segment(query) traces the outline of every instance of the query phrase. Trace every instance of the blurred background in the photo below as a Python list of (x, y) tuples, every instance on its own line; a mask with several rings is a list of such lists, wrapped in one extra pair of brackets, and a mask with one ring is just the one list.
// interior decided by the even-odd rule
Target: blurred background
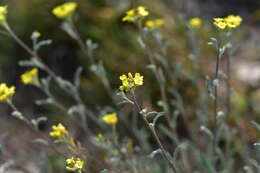
[[(177, 83), (173, 87), (177, 88), (183, 99), (186, 113), (185, 118), (188, 123), (188, 133), (180, 124), (178, 132), (181, 139), (189, 139), (189, 132), (194, 128), (199, 129), (199, 124), (194, 123), (197, 118), (198, 96), (198, 92), (207, 93), (205, 82), (206, 76), (211, 76), (214, 72), (214, 58), (215, 52), (207, 43), (211, 37), (219, 37), (219, 33), (212, 23), (212, 17), (222, 17), (232, 14), (240, 15), (244, 20), (240, 28), (233, 32), (233, 40), (237, 49), (233, 58), (232, 67), (232, 83), (233, 91), (232, 98), (233, 116), (229, 121), (230, 125), (244, 132), (248, 147), (254, 143), (260, 136), (249, 123), (252, 119), (260, 123), (260, 56), (260, 0), (254, 0), (128, 0), (78, 0), (79, 5), (75, 17), (75, 23), (82, 38), (90, 39), (99, 46), (94, 53), (95, 59), (103, 62), (112, 89), (116, 91), (120, 84), (119, 75), (129, 72), (141, 72), (145, 77), (145, 84), (138, 92), (145, 105), (157, 110), (161, 109), (156, 102), (159, 98), (159, 90), (151, 72), (145, 67), (148, 63), (147, 56), (137, 41), (138, 30), (134, 25), (122, 22), (122, 18), (127, 10), (141, 4), (149, 9), (151, 18), (163, 18), (166, 24), (160, 29), (164, 39), (167, 43), (167, 59), (181, 69), (177, 74)], [(58, 75), (67, 80), (72, 80), (74, 73), (78, 66), (82, 66), (84, 70), (81, 79), (81, 96), (86, 106), (98, 114), (101, 107), (115, 107), (99, 78), (89, 70), (89, 61), (80, 50), (76, 42), (61, 29), (61, 21), (51, 14), (51, 10), (56, 6), (67, 1), (57, 0), (2, 0), (0, 5), (8, 5), (8, 23), (21, 39), (25, 41), (28, 45), (32, 45), (30, 37), (33, 31), (39, 31), (42, 39), (50, 39), (54, 42), (50, 45), (42, 48), (39, 52), (45, 63)], [(40, 125), (41, 130), (47, 133), (53, 123), (62, 122), (75, 131), (76, 138), (81, 140), (83, 136), (77, 128), (76, 124), (70, 123), (70, 119), (55, 107), (47, 105), (37, 106), (33, 101), (47, 97), (40, 90), (32, 86), (24, 86), (20, 80), (20, 76), (27, 68), (18, 66), (18, 62), (29, 58), (29, 54), (1, 30), (0, 45), (0, 81), (15, 86), (17, 92), (14, 97), (14, 101), (18, 108), (30, 119), (42, 115), (47, 117), (48, 121)], [(47, 153), (44, 146), (32, 144), (31, 140), (37, 137), (23, 123), (10, 116), (11, 110), (6, 104), (0, 103), (0, 164), (10, 159), (14, 160), (33, 172), (43, 162), (41, 158)], [(195, 84), (189, 78), (193, 72), (191, 57), (192, 48), (187, 28), (188, 19), (199, 16), (203, 21), (202, 27), (198, 30), (191, 31), (195, 36), (195, 42), (200, 50), (197, 57), (199, 68)], [(72, 105), (74, 100), (54, 86), (52, 90), (56, 97), (66, 105)], [(119, 125), (121, 135), (131, 137), (131, 133)], [(242, 149), (242, 142), (237, 139), (238, 145)], [(40, 72), (40, 77), (46, 77), (46, 73)], [(56, 165), (62, 165), (62, 161), (58, 160)], [(123, 112), (129, 112), (129, 108), (124, 108)], [(50, 161), (54, 154), (49, 154)], [(248, 152), (252, 152), (249, 148)]]

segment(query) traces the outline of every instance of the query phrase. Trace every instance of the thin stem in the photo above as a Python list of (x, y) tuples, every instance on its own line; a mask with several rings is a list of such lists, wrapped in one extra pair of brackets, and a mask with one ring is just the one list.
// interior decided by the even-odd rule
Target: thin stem
[[(165, 148), (163, 146), (156, 132), (154, 127), (152, 127), (147, 119), (141, 114), (142, 117), (145, 123), (148, 127), (149, 129), (152, 133), (155, 139), (157, 144), (161, 150), (162, 152), (162, 156), (163, 154), (164, 159), (168, 161), (173, 172), (176, 173), (177, 171), (176, 167), (175, 169), (175, 164), (173, 162), (169, 157), (169, 155)], [(136, 106), (139, 112), (139, 113), (143, 110), (141, 106), (139, 104), (137, 100), (133, 89), (131, 92), (131, 93), (133, 97), (135, 106)]]
[(213, 127), (213, 141), (212, 145), (213, 155), (214, 156), (213, 160), (214, 166), (216, 163), (217, 146), (217, 122), (218, 106), (218, 86), (219, 74), (220, 58), (220, 49), (218, 44), (217, 46), (217, 51), (216, 62), (216, 66), (214, 80), (213, 84), (214, 86), (214, 108)]
[(71, 96), (76, 101), (78, 105), (83, 105), (84, 107), (84, 112), (86, 112), (89, 116), (97, 125), (102, 126), (97, 122), (99, 122), (92, 112), (85, 107), (82, 100), (81, 99), (79, 95), (80, 94), (75, 94), (70, 91), (70, 90), (65, 87), (61, 85), (60, 86), (59, 78), (42, 60), (42, 58), (38, 55), (36, 51), (34, 51), (21, 40), (13, 31), (6, 22), (4, 25), (4, 27), (6, 30), (18, 44), (28, 52), (32, 57), (37, 59), (41, 64), (43, 66), (43, 70), (45, 70), (59, 85), (63, 90)]
[(85, 55), (86, 56), (90, 59), (92, 65), (93, 64), (95, 63), (93, 56), (90, 56), (86, 48), (86, 44), (85, 46), (84, 42), (80, 36), (76, 26), (75, 25), (75, 24), (72, 17), (70, 18), (69, 18), (68, 22), (70, 23), (74, 33), (75, 33), (76, 39), (77, 42), (82, 51)]
[(18, 44), (28, 52), (32, 57), (37, 59), (43, 66), (44, 70), (51, 76), (54, 78), (56, 78), (56, 76), (53, 71), (52, 71), (48, 68), (49, 67), (45, 65), (42, 60), (37, 53), (37, 52), (34, 51), (23, 42), (13, 31), (6, 22), (4, 25), (4, 27), (6, 30)]

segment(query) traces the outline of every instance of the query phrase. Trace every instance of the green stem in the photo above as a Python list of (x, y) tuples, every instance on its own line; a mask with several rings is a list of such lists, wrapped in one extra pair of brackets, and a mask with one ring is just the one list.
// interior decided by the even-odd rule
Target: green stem
[[(169, 155), (165, 148), (163, 146), (156, 132), (154, 127), (151, 126), (149, 122), (145, 117), (145, 116), (142, 115), (142, 117), (145, 123), (149, 129), (152, 133), (158, 146), (161, 150), (162, 151), (162, 155), (164, 158), (164, 159), (168, 161), (171, 168), (174, 173), (178, 172), (177, 171), (175, 164), (176, 163), (173, 163), (172, 159), (169, 158)], [(141, 106), (139, 104), (137, 100), (135, 95), (134, 90), (132, 90), (130, 91), (133, 97), (135, 106), (136, 106), (139, 112), (139, 113), (143, 110)]]
[(217, 83), (214, 83), (213, 81), (214, 89), (214, 115), (213, 120), (214, 118), (213, 125), (213, 140), (212, 144), (213, 158), (213, 163), (216, 167), (216, 159), (218, 143), (217, 138), (217, 128), (218, 130), (217, 123), (218, 106), (218, 86), (219, 74), (220, 58), (220, 48), (218, 44), (217, 46), (217, 50), (216, 63), (216, 67), (215, 71), (214, 80), (217, 80)]
[[(59, 81), (59, 77), (46, 65), (45, 64), (42, 60), (40, 56), (38, 55), (36, 51), (34, 51), (23, 42), (13, 31), (7, 23), (6, 23), (3, 25), (6, 30), (18, 44), (28, 52), (32, 57), (37, 59), (41, 64), (43, 66), (43, 70), (45, 70), (59, 85), (63, 90), (71, 96), (76, 101), (78, 105), (83, 105), (84, 107), (84, 115), (82, 116), (85, 116), (85, 112), (90, 117), (93, 121), (94, 122), (101, 127), (103, 127), (97, 122), (99, 122), (98, 120), (93, 113), (84, 106), (83, 102), (80, 97), (79, 94), (75, 94), (70, 91), (70, 90), (65, 87), (61, 86)], [(86, 123), (85, 121), (84, 123)]]

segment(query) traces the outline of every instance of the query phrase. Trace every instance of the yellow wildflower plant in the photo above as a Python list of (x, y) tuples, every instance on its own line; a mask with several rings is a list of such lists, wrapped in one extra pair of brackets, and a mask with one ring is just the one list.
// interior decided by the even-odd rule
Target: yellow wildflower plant
[(7, 6), (0, 6), (0, 24), (4, 24), (6, 21), (6, 14), (8, 13)]
[(39, 85), (38, 70), (37, 68), (34, 68), (29, 71), (26, 71), (25, 73), (21, 75), (21, 80), (23, 84), (28, 85), (30, 84), (38, 86)]
[(14, 86), (8, 87), (5, 83), (1, 83), (0, 86), (0, 101), (2, 101), (2, 102), (10, 100), (15, 93), (15, 88)]
[(214, 20), (214, 25), (220, 29), (222, 30), (226, 29), (231, 30), (239, 26), (241, 25), (239, 24), (241, 24), (243, 20), (240, 16), (230, 15), (224, 18), (216, 18), (212, 19)]
[(130, 73), (128, 73), (128, 76), (124, 75), (121, 75), (120, 78), (121, 82), (122, 80), (122, 85), (118, 88), (122, 91), (126, 91), (126, 92), (138, 86), (144, 85), (143, 84), (143, 76), (140, 75), (140, 73), (135, 73), (135, 76), (134, 76)]
[(81, 172), (81, 171), (83, 168), (85, 164), (86, 163), (79, 158), (76, 159), (73, 157), (66, 159), (66, 168), (67, 170), (77, 172), (75, 171), (80, 172)]
[(65, 138), (68, 134), (68, 132), (64, 126), (60, 123), (57, 125), (53, 125), (52, 128), (53, 131), (50, 132), (49, 135), (54, 138), (55, 138), (59, 141), (60, 141)]
[(150, 29), (158, 28), (162, 26), (163, 24), (164, 26), (165, 21), (162, 19), (155, 19), (153, 20), (148, 20), (145, 22), (145, 26)]
[(77, 7), (77, 3), (73, 2), (67, 2), (65, 3), (60, 5), (56, 7), (52, 10), (53, 15), (54, 15), (58, 18), (63, 19), (68, 17), (71, 16), (76, 9)]
[(192, 28), (197, 29), (195, 28), (200, 28), (202, 24), (202, 19), (198, 17), (193, 17), (195, 18), (191, 18), (188, 22), (189, 27)]
[(106, 124), (113, 125), (117, 124), (118, 120), (117, 115), (116, 113), (112, 113), (110, 114), (106, 114), (106, 115), (102, 117), (102, 121), (106, 123)]
[(139, 7), (130, 10), (126, 12), (126, 17), (125, 15), (122, 19), (122, 21), (127, 22), (134, 22), (138, 20), (138, 19), (142, 19), (149, 15), (149, 13), (147, 9), (143, 6), (137, 6)]

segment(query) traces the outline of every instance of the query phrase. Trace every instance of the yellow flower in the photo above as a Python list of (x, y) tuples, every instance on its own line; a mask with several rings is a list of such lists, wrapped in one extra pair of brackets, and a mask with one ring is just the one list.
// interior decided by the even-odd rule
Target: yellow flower
[(140, 75), (140, 73), (135, 73), (135, 74), (134, 78), (133, 75), (130, 73), (128, 73), (128, 76), (125, 75), (121, 75), (120, 78), (121, 82), (122, 80), (122, 85), (118, 88), (122, 91), (126, 91), (126, 92), (132, 89), (132, 88), (136, 88), (135, 87), (143, 85), (143, 76)]
[(6, 21), (6, 15), (8, 11), (7, 8), (7, 6), (0, 6), (0, 24), (4, 24)]
[(140, 73), (136, 73), (135, 75), (134, 82), (136, 86), (140, 86), (143, 85), (143, 76), (140, 75)]
[(225, 18), (227, 25), (229, 28), (230, 29), (232, 29), (238, 27), (241, 23), (243, 19), (239, 16), (231, 15), (230, 15)]
[(74, 172), (82, 170), (83, 166), (84, 168), (85, 162), (83, 161), (79, 158), (76, 159), (76, 161), (74, 157), (70, 157), (72, 158), (68, 158), (66, 161), (66, 169), (70, 171), (76, 171)]
[(53, 131), (49, 133), (49, 135), (59, 140), (60, 140), (66, 136), (67, 134), (68, 136), (68, 132), (64, 126), (60, 123), (59, 124), (55, 126), (54, 124), (52, 127)]
[(146, 9), (146, 8), (142, 6), (138, 6), (140, 7), (137, 7), (137, 12), (139, 16), (144, 17), (148, 16), (149, 14), (149, 13)]
[(116, 113), (112, 113), (110, 114), (106, 114), (106, 115), (102, 117), (102, 121), (103, 121), (107, 124), (111, 125), (115, 125), (118, 121), (117, 114)]
[(6, 101), (10, 100), (15, 93), (15, 88), (14, 86), (10, 87), (8, 87), (5, 83), (1, 83), (3, 84), (0, 84), (0, 101)]
[(84, 161), (78, 160), (77, 160), (74, 166), (76, 167), (74, 168), (81, 169), (82, 169), (84, 165)]
[(38, 69), (36, 68), (31, 69), (30, 71), (26, 71), (25, 73), (21, 75), (21, 79), (22, 83), (26, 85), (30, 84), (38, 86), (39, 84), (38, 73)]
[(75, 163), (74, 157), (73, 157), (66, 159), (66, 163), (70, 165), (72, 164), (76, 164)]
[(52, 10), (52, 12), (57, 18), (61, 18), (62, 19), (66, 18), (72, 14), (76, 9), (77, 7), (77, 3), (73, 2), (69, 2), (65, 3), (56, 7)]
[(230, 30), (235, 28), (239, 26), (240, 26), (240, 25), (243, 20), (240, 16), (230, 15), (224, 18), (216, 18), (212, 19), (214, 20), (214, 23), (218, 28), (223, 30), (226, 29)]
[(215, 18), (213, 19), (214, 21), (215, 26), (219, 27), (218, 28), (223, 30), (224, 29), (227, 27), (227, 24), (224, 18)]
[(188, 24), (190, 27), (195, 29), (196, 28), (200, 28), (202, 24), (202, 22), (201, 18), (197, 17), (193, 18), (191, 18), (188, 23)]
[(146, 21), (145, 26), (150, 29), (152, 29), (160, 27), (163, 25), (165, 24), (163, 23), (165, 23), (163, 19), (153, 19), (155, 20), (150, 20)]
[(132, 9), (126, 12), (126, 17), (125, 15), (122, 19), (122, 21), (127, 22), (125, 21), (130, 22), (134, 22), (138, 20), (139, 19), (141, 19), (149, 15), (149, 13), (145, 7), (141, 6), (138, 7), (133, 9)]

